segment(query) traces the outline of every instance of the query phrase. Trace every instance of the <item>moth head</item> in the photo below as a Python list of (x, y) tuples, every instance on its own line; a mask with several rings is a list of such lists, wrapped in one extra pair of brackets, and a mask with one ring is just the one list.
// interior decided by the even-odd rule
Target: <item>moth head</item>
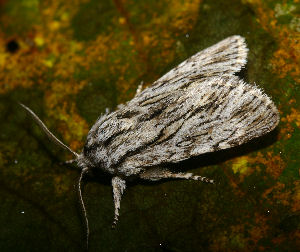
[(88, 168), (90, 170), (94, 167), (92, 163), (90, 161), (84, 154), (84, 152), (80, 153), (76, 159), (77, 165), (82, 169)]
[(83, 211), (86, 224), (87, 232), (87, 248), (88, 250), (89, 229), (88, 221), (85, 206), (83, 201), (81, 187), (81, 183), (83, 176), (84, 175), (88, 172), (89, 168), (88, 160), (83, 154), (79, 154), (74, 151), (69, 147), (63, 143), (57, 138), (49, 130), (46, 126), (34, 112), (26, 106), (20, 103), (20, 104), (33, 118), (46, 134), (51, 141), (72, 153), (75, 157), (76, 158), (67, 162), (67, 163), (75, 161), (81, 169), (80, 178), (79, 176), (78, 186), (79, 198), (82, 208)]

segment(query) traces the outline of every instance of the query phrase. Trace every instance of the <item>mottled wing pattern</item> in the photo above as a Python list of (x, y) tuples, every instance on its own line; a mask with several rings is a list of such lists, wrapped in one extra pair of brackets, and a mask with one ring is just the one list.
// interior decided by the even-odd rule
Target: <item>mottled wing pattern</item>
[(115, 112), (102, 116), (93, 126), (88, 135), (86, 144), (84, 148), (84, 154), (90, 161), (90, 166), (101, 167), (113, 174), (117, 172), (122, 173), (127, 176), (140, 173), (141, 169), (169, 162), (178, 162), (193, 156), (235, 146), (271, 131), (278, 124), (279, 118), (277, 109), (270, 99), (257, 86), (246, 84), (233, 74), (241, 69), (246, 63), (247, 51), (244, 38), (237, 36), (232, 36), (196, 54), (173, 69), (140, 93), (124, 105), (119, 105)]
[(103, 166), (107, 171), (114, 172), (118, 171), (128, 175), (138, 174), (142, 168), (154, 166), (169, 162), (177, 162), (201, 154), (228, 148), (244, 143), (253, 138), (258, 137), (274, 129), (279, 121), (279, 114), (271, 99), (255, 86), (245, 83), (236, 76), (228, 77), (217, 77), (195, 81), (185, 88), (163, 93), (151, 99), (140, 100), (137, 105), (131, 106), (131, 101), (118, 110), (101, 118), (93, 127), (89, 134), (85, 148), (85, 155), (93, 157), (94, 166)]
[[(131, 143), (135, 142), (138, 147), (137, 151), (127, 152), (124, 159), (120, 164), (120, 170), (129, 170), (135, 167), (153, 166), (168, 162), (177, 162), (193, 156), (228, 148), (242, 144), (253, 138), (258, 137), (274, 129), (279, 121), (279, 115), (277, 110), (271, 99), (258, 88), (256, 86), (245, 83), (234, 76), (229, 77), (221, 77), (211, 78), (205, 81), (196, 81), (190, 84), (184, 91), (180, 90), (175, 91), (166, 96), (162, 97), (162, 100), (140, 101), (140, 107), (150, 112), (147, 116), (136, 115), (135, 119), (139, 122), (135, 127), (138, 133), (128, 131), (125, 138)], [(116, 137), (114, 145), (116, 151), (122, 150), (122, 143)]]
[(238, 35), (235, 35), (227, 38), (208, 48), (199, 52), (186, 60), (171, 70), (156, 81), (149, 87), (136, 96), (138, 99), (148, 97), (153, 97), (167, 91), (176, 90), (174, 89), (182, 88), (197, 79), (202, 79), (215, 76), (230, 76), (239, 71), (247, 63), (247, 54), (248, 50), (244, 38)]

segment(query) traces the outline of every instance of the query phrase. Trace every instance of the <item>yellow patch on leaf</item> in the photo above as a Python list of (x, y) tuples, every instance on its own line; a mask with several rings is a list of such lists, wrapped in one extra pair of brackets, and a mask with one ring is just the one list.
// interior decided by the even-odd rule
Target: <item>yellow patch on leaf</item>
[(45, 44), (45, 40), (44, 39), (41, 35), (37, 35), (34, 39), (35, 44), (39, 47), (41, 47)]
[(5, 64), (6, 60), (6, 59), (8, 56), (8, 54), (3, 52), (1, 52), (0, 55), (0, 66), (3, 66)]
[(248, 158), (246, 156), (242, 156), (244, 157), (241, 157), (234, 159), (232, 167), (232, 169), (235, 174), (238, 173), (244, 174), (247, 173), (248, 168), (247, 166), (248, 162)]
[(122, 17), (119, 18), (119, 23), (123, 25), (126, 23), (126, 19)]
[(51, 59), (46, 59), (48, 60), (43, 60), (43, 64), (49, 68), (52, 68), (54, 64), (54, 61)]
[(55, 31), (59, 29), (60, 27), (61, 26), (59, 21), (52, 21), (49, 25), (49, 27), (51, 31)]

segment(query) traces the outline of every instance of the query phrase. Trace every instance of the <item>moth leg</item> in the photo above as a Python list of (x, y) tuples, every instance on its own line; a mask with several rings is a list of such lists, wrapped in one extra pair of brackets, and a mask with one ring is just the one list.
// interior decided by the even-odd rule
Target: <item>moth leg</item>
[(71, 159), (69, 160), (60, 162), (59, 164), (62, 165), (66, 165), (71, 164), (75, 162), (76, 162), (77, 159)]
[(139, 92), (140, 94), (143, 88), (143, 82), (141, 82), (138, 86), (138, 88), (137, 88), (135, 96), (139, 94)]
[(126, 183), (125, 180), (121, 179), (121, 178), (116, 176), (112, 178), (113, 197), (114, 201), (115, 212), (114, 213), (114, 220), (112, 226), (113, 229), (116, 225), (118, 220), (120, 207), (120, 203), (122, 195), (126, 187)]
[(72, 159), (70, 160), (64, 161), (63, 164), (71, 164), (75, 162), (76, 162), (77, 159)]
[(161, 168), (153, 168), (148, 170), (147, 170), (143, 173), (140, 174), (140, 178), (147, 180), (156, 181), (162, 179), (172, 178), (177, 179), (181, 179), (196, 180), (205, 182), (209, 183), (213, 183), (215, 182), (211, 179), (204, 177), (196, 175), (194, 175), (191, 173), (181, 173), (183, 172), (175, 173), (169, 171), (169, 170)]

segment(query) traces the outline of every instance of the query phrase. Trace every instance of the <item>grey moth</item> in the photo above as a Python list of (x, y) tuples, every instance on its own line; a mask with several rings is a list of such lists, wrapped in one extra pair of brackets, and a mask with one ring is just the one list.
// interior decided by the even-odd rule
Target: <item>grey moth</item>
[(141, 179), (154, 181), (162, 179), (175, 178), (203, 181), (213, 183), (213, 180), (190, 173), (174, 172), (161, 165), (167, 163), (176, 163), (191, 157), (240, 145), (273, 130), (279, 122), (279, 114), (277, 108), (268, 96), (256, 86), (248, 84), (233, 75), (245, 66), (247, 58), (247, 48), (243, 37), (237, 35), (229, 37), (210, 47), (197, 53), (171, 70), (151, 85), (143, 90), (139, 87), (133, 99), (124, 104), (119, 105), (115, 111), (102, 115), (95, 123), (89, 131), (85, 145), (81, 153), (76, 153), (54, 136), (32, 110), (21, 104), (33, 117), (50, 138), (57, 144), (69, 151), (75, 156), (74, 160), (81, 169), (81, 173), (79, 181), (79, 192), (87, 227), (87, 239), (89, 234), (88, 221), (80, 188), (82, 177), (89, 171), (98, 169), (111, 175), (112, 188), (115, 211), (113, 226), (118, 222), (121, 198), (126, 188), (126, 180), (133, 177)]

